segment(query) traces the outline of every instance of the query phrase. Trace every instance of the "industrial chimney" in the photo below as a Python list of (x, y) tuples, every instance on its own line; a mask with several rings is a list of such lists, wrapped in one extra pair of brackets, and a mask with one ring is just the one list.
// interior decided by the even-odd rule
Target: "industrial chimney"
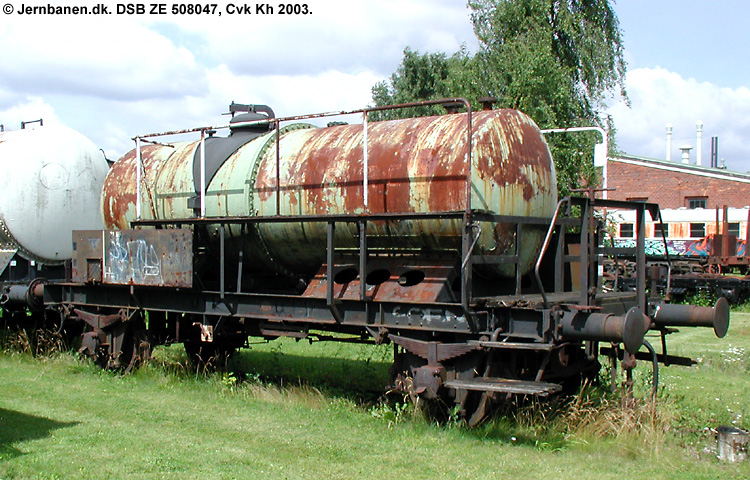
[(718, 160), (718, 138), (718, 136), (711, 137), (711, 168), (718, 168), (719, 165)]
[(701, 166), (702, 164), (702, 136), (703, 122), (699, 119), (696, 124), (697, 133), (696, 142), (696, 165)]
[(671, 154), (672, 132), (672, 124), (667, 122), (666, 127), (666, 159), (667, 161), (671, 161)]
[(692, 147), (693, 146), (685, 144), (678, 148), (682, 151), (682, 163), (685, 164), (689, 164), (690, 162), (690, 151)]

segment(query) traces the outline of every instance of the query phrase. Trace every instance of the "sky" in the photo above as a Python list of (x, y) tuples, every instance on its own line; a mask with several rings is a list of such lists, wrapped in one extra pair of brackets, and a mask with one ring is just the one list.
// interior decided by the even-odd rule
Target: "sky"
[[(226, 123), (229, 102), (269, 104), (279, 116), (359, 109), (371, 104), (371, 86), (389, 77), (398, 67), (405, 47), (422, 52), (455, 52), (463, 46), (473, 52), (477, 47), (465, 2), (457, 0), (307, 0), (305, 14), (280, 14), (279, 4), (271, 2), (274, 12), (257, 13), (254, 4), (219, 1), (213, 14), (170, 14), (180, 3), (164, 3), (167, 14), (151, 14), (148, 2), (145, 15), (118, 14), (115, 3), (107, 3), (109, 15), (45, 15), (21, 11), (34, 6), (59, 5), (92, 7), (98, 3), (85, 0), (5, 0), (0, 21), (0, 123), (10, 130), (20, 128), (20, 121), (42, 118), (46, 124), (62, 123), (85, 134), (113, 160), (135, 146), (131, 138), (139, 134)], [(673, 160), (679, 159), (679, 145), (696, 146), (696, 121), (703, 121), (702, 164), (709, 164), (710, 137), (719, 136), (719, 154), (730, 171), (750, 172), (750, 61), (743, 34), (750, 7), (746, 0), (711, 2), (692, 0), (621, 0), (614, 4), (624, 35), (629, 105), (614, 97), (603, 111), (614, 119), (619, 149), (629, 154), (658, 158), (666, 157), (665, 125), (673, 124)], [(246, 4), (252, 13), (239, 11)]]

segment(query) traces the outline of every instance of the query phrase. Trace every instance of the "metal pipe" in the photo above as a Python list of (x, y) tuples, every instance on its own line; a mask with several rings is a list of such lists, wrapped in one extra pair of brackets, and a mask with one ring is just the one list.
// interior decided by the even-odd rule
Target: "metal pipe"
[(645, 205), (639, 203), (636, 213), (636, 228), (637, 232), (636, 253), (636, 263), (638, 267), (636, 271), (636, 282), (637, 294), (636, 292), (638, 306), (644, 311), (647, 311), (646, 284), (646, 261), (645, 244), (646, 234)]
[(468, 253), (465, 257), (463, 261), (461, 266), (462, 270), (465, 269), (469, 262), (471, 255), (476, 244), (482, 232), (481, 225), (477, 223), (470, 224), (470, 229), (477, 229), (477, 234), (473, 239), (471, 245), (468, 250)]
[(712, 327), (717, 337), (721, 338), (725, 336), (728, 330), (729, 322), (729, 304), (725, 297), (721, 297), (717, 301), (714, 307), (705, 307), (690, 305), (662, 304), (657, 305), (653, 317), (655, 327), (688, 326), (693, 327), (697, 326)]
[(539, 271), (544, 256), (551, 240), (559, 214), (561, 206), (570, 200), (566, 197), (558, 201), (552, 220), (550, 224), (541, 249), (535, 265), (535, 269), (534, 270), (536, 282), (542, 296), (544, 308), (549, 308), (548, 300), (544, 290)]
[(139, 221), (141, 218), (141, 185), (142, 169), (143, 167), (142, 162), (142, 158), (140, 142), (140, 137), (135, 137), (136, 149), (137, 160), (136, 173), (136, 217)]
[(11, 306), (19, 308), (31, 307), (33, 306), (31, 302), (35, 293), (35, 292), (30, 291), (30, 287), (26, 285), (10, 285), (0, 297), (0, 303), (4, 306)]
[(276, 205), (276, 215), (279, 216), (281, 215), (280, 208), (280, 120), (276, 119), (275, 122), (275, 143), (276, 165), (276, 183), (275, 187)]
[(360, 114), (366, 111), (370, 112), (391, 110), (412, 107), (435, 105), (458, 102), (463, 104), (469, 109), (470, 114), (470, 103), (465, 98), (453, 98), (447, 99), (405, 103), (378, 107), (371, 107), (348, 111), (324, 112), (323, 113), (257, 120), (227, 124), (215, 126), (207, 126), (145, 134), (138, 136), (143, 139), (153, 137), (177, 135), (188, 133), (195, 133), (204, 130), (217, 130), (229, 128), (239, 128), (249, 126), (275, 123), (277, 130), (280, 122), (296, 121), (323, 118), (333, 116), (339, 116)]
[(665, 251), (665, 256), (667, 263), (668, 270), (667, 271), (667, 275), (666, 288), (664, 298), (668, 300), (671, 296), (671, 281), (672, 265), (671, 258), (669, 254), (669, 250), (666, 238), (667, 235), (664, 231), (664, 221), (659, 208), (658, 213), (658, 222), (662, 225), (661, 232), (662, 239)]
[(205, 147), (205, 135), (206, 129), (202, 130), (201, 129), (200, 152), (200, 215), (202, 218), (206, 216), (206, 170)]
[(701, 167), (702, 163), (702, 139), (703, 121), (698, 120), (696, 124), (697, 133), (696, 136), (696, 165)]
[(369, 203), (368, 180), (369, 168), (368, 145), (368, 112), (364, 110), (363, 115), (363, 193), (364, 211), (366, 214), (369, 210)]
[(594, 131), (599, 133), (602, 137), (602, 144), (595, 144), (594, 157), (594, 166), (601, 166), (603, 169), (602, 173), (603, 179), (603, 185), (602, 198), (607, 199), (607, 193), (608, 183), (607, 179), (608, 149), (608, 136), (606, 131), (601, 127), (592, 126), (590, 127), (577, 127), (550, 129), (542, 129), (541, 132), (545, 134), (548, 133), (562, 133), (575, 132)]
[(672, 136), (672, 132), (673, 126), (671, 123), (667, 123), (666, 126), (666, 158), (665, 156), (666, 161), (671, 161)]
[(652, 358), (652, 366), (653, 370), (652, 383), (652, 401), (655, 401), (657, 396), (659, 381), (659, 369), (658, 358), (655, 350), (651, 344), (644, 338), (643, 344), (651, 354)]

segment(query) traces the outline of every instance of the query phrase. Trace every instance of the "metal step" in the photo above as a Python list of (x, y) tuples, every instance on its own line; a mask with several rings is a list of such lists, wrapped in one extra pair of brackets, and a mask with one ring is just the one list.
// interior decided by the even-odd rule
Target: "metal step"
[(476, 378), (468, 380), (453, 380), (445, 382), (444, 387), (460, 390), (469, 390), (507, 393), (546, 396), (561, 391), (562, 389), (561, 385), (552, 383), (499, 378), (485, 377), (487, 378)]

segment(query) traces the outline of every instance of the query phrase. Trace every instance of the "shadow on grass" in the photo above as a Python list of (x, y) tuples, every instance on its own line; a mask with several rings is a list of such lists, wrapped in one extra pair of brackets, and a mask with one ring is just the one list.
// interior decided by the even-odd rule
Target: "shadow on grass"
[(210, 376), (215, 372), (240, 384), (260, 382), (282, 388), (300, 386), (313, 388), (333, 397), (351, 400), (357, 403), (369, 404), (378, 401), (386, 391), (390, 382), (389, 369), (392, 363), (392, 354), (389, 346), (319, 344), (309, 345), (303, 342), (278, 340), (271, 343), (262, 343), (238, 350), (230, 359), (227, 365), (219, 369), (191, 366), (181, 344), (154, 350), (155, 360), (153, 367), (182, 378)]
[(228, 368), (236, 375), (245, 376), (280, 386), (289, 385), (308, 385), (332, 395), (366, 403), (373, 402), (383, 395), (389, 382), (388, 370), (390, 362), (369, 358), (350, 358), (335, 356), (306, 355), (276, 351), (261, 351), (246, 349), (231, 359)]
[(80, 422), (61, 422), (42, 417), (31, 415), (16, 411), (0, 408), (0, 461), (7, 460), (25, 454), (12, 444), (20, 442), (38, 439), (50, 436), (52, 431), (77, 425)]

